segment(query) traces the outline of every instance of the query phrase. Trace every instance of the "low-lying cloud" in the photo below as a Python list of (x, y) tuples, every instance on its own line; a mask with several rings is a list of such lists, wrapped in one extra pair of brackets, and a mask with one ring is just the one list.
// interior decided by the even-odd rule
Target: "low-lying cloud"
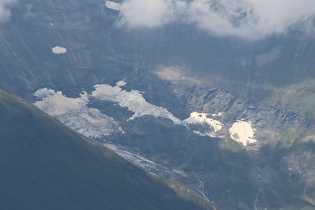
[(7, 7), (11, 4), (15, 2), (17, 0), (0, 0), (0, 23), (3, 22), (5, 22), (9, 20), (11, 14), (9, 9)]
[(175, 20), (175, 14), (174, 16), (175, 11), (171, 0), (128, 0), (120, 6), (121, 15), (121, 20), (117, 23), (122, 26), (126, 25), (131, 28), (144, 27), (149, 28), (153, 28), (162, 26), (171, 22)]
[(291, 29), (297, 29), (306, 32), (310, 32), (314, 30), (313, 20), (315, 16), (315, 0), (192, 0), (188, 1), (180, 0), (127, 0), (121, 4), (120, 13), (120, 18), (116, 24), (121, 27), (127, 27), (131, 29), (140, 28), (157, 28), (178, 21), (183, 23), (192, 24), (203, 30), (208, 32), (213, 35), (218, 36), (235, 36), (247, 39), (254, 40), (275, 34), (284, 34)]

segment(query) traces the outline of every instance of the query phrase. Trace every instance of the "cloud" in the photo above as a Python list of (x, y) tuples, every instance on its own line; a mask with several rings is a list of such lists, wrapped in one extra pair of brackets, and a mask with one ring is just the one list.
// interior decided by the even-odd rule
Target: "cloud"
[(121, 6), (120, 17), (116, 24), (121, 27), (127, 27), (132, 29), (139, 28), (156, 28), (178, 21), (183, 23), (192, 24), (201, 29), (215, 36), (236, 36), (241, 38), (254, 40), (275, 34), (283, 34), (292, 29), (297, 29), (302, 31), (309, 32), (314, 30), (313, 21), (315, 14), (315, 0), (219, 0), (193, 0), (189, 1), (179, 0), (127, 0)]
[(175, 13), (173, 5), (174, 2), (170, 0), (127, 0), (121, 5), (120, 9), (121, 13), (120, 20), (117, 25), (123, 26), (127, 26), (130, 28), (142, 28), (140, 27), (148, 28), (152, 28), (159, 27), (172, 22), (175, 17), (174, 13)]
[(0, 23), (3, 22), (5, 22), (9, 20), (11, 14), (9, 9), (8, 8), (9, 5), (17, 1), (15, 0), (0, 0)]

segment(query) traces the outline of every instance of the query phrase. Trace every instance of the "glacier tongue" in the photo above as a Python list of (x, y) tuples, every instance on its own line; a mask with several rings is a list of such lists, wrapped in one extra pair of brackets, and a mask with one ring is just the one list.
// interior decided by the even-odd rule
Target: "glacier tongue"
[(119, 104), (122, 107), (126, 107), (135, 114), (128, 119), (130, 120), (147, 115), (166, 118), (171, 120), (176, 124), (182, 124), (182, 121), (171, 114), (167, 109), (150, 104), (145, 100), (140, 91), (136, 90), (129, 91), (122, 90), (122, 87), (126, 85), (126, 82), (122, 81), (118, 81), (114, 87), (107, 84), (94, 85), (95, 89), (90, 95), (84, 91), (78, 98), (70, 98), (66, 96), (60, 91), (56, 91), (51, 89), (45, 88), (38, 90), (33, 94), (40, 100), (33, 104), (45, 112), (55, 117), (68, 126), (76, 130), (80, 133), (84, 135), (95, 139), (104, 137), (116, 132), (123, 133), (124, 132), (117, 122), (112, 118), (102, 113), (97, 109), (86, 106), (90, 103), (90, 98), (115, 102)]
[(135, 112), (133, 116), (128, 119), (132, 120), (138, 117), (141, 117), (146, 115), (150, 115), (156, 117), (161, 117), (166, 118), (172, 120), (176, 124), (182, 124), (181, 120), (172, 115), (166, 108), (156, 106), (147, 102), (140, 91), (136, 90), (129, 91), (122, 90), (121, 86), (125, 84), (119, 81), (116, 86), (112, 87), (112, 86), (106, 84), (100, 85), (95, 85), (95, 91), (92, 92), (91, 96), (96, 98), (100, 100), (107, 100), (116, 102), (122, 107), (126, 107), (129, 111)]
[(33, 104), (43, 111), (55, 117), (62, 122), (68, 126), (74, 129), (83, 135), (90, 137), (95, 139), (104, 137), (116, 132), (120, 132), (123, 133), (123, 131), (116, 121), (112, 118), (106, 115), (101, 113), (98, 109), (86, 107), (89, 102), (87, 93), (85, 92), (78, 98), (69, 98), (63, 95), (61, 91), (55, 91), (51, 89), (44, 88), (37, 91), (34, 95), (41, 99)]

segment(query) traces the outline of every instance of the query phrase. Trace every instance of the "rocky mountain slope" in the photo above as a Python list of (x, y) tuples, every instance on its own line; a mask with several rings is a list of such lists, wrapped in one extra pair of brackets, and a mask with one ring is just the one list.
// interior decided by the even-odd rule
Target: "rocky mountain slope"
[(26, 0), (7, 6), (11, 13), (10, 20), (0, 24), (0, 49), (1, 69), (0, 86), (27, 99), (43, 110), (79, 132), (109, 146), (122, 156), (151, 172), (180, 180), (224, 209), (299, 208), (314, 208), (314, 152), (315, 98), (313, 89), (315, 85), (314, 40), (310, 35), (294, 29), (283, 35), (270, 35), (264, 38), (249, 41), (233, 36), (222, 37), (214, 36), (184, 22), (174, 22), (162, 27), (133, 29), (117, 25), (123, 14), (118, 6), (122, 1), (111, 2), (99, 0), (58, 2)]
[[(1, 176), (0, 181), (1, 209), (113, 209), (215, 209), (214, 206), (180, 183), (159, 178), (148, 174), (129, 163), (102, 145), (77, 133), (63, 125), (58, 121), (45, 114), (29, 103), (17, 97), (4, 92), (0, 89), (0, 114), (1, 118), (0, 127), (1, 161), (0, 166)], [(168, 187), (173, 187), (174, 191)]]

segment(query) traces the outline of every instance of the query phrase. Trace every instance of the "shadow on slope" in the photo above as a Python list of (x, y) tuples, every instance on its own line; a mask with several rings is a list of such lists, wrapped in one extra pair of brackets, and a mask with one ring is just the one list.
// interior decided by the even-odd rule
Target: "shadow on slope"
[[(1, 175), (0, 182), (0, 209), (199, 209), (211, 209), (212, 205), (192, 192), (190, 198), (182, 199), (158, 179), (151, 176), (126, 161), (99, 143), (84, 137), (63, 125), (58, 121), (40, 111), (29, 103), (17, 97), (0, 90), (0, 171)], [(192, 197), (200, 206), (189, 201)], [(170, 183), (164, 180), (163, 182)]]

